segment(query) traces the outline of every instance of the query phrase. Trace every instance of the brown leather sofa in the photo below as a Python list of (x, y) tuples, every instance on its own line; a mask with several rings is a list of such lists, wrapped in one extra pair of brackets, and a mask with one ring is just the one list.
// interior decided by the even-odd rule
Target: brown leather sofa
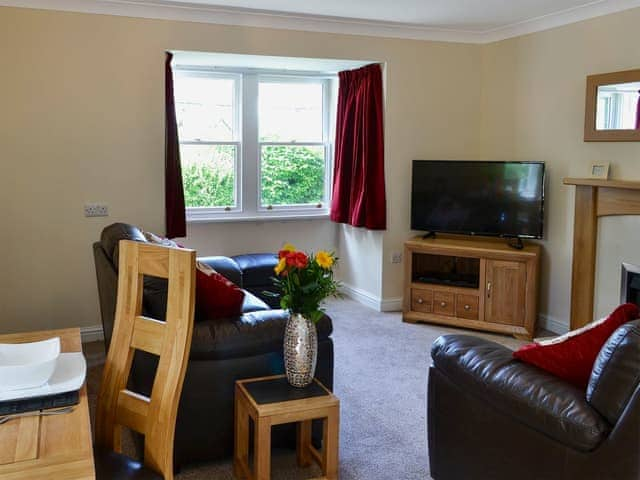
[(603, 347), (594, 365), (587, 392), (575, 387), (535, 367), (513, 359), (510, 350), (498, 344), (470, 336), (452, 335), (441, 337), (434, 343), (432, 350), (433, 364), (429, 371), (428, 414), (428, 438), (431, 475), (434, 480), (576, 480), (636, 480), (640, 478), (640, 319), (620, 326)]
[[(270, 308), (264, 300), (274, 301), (271, 297), (259, 298), (262, 286), (269, 287), (274, 258), (266, 254), (232, 257), (202, 257), (197, 260), (209, 265), (241, 287), (248, 285), (257, 295), (246, 292), (241, 316), (222, 319), (196, 318), (189, 360), (177, 419), (174, 454), (176, 467), (192, 462), (231, 457), (233, 450), (234, 386), (237, 379), (265, 376), (284, 373), (282, 346), (287, 313), (283, 310)], [(105, 342), (108, 349), (113, 327), (117, 288), (118, 242), (123, 239), (145, 242), (145, 237), (137, 227), (122, 223), (117, 223), (104, 228), (100, 240), (93, 245)], [(318, 324), (318, 356), (316, 377), (329, 388), (333, 388), (333, 348), (331, 319), (326, 315)], [(144, 283), (143, 314), (163, 321), (166, 308), (166, 280), (146, 276)], [(152, 355), (136, 352), (128, 388), (148, 395), (157, 363)], [(274, 430), (274, 443), (294, 445), (294, 431), (289, 425)], [(320, 425), (314, 425), (314, 440), (317, 445), (321, 436)]]

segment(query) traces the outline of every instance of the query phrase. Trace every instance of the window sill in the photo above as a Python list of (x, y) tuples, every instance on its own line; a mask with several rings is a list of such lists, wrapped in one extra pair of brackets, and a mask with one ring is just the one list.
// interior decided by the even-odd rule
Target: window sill
[(323, 212), (321, 213), (311, 213), (307, 214), (299, 213), (288, 213), (241, 215), (231, 213), (227, 215), (218, 215), (210, 217), (190, 217), (187, 212), (187, 223), (193, 224), (208, 223), (231, 223), (254, 222), (287, 221), (316, 220), (320, 220), (329, 219), (329, 212)]

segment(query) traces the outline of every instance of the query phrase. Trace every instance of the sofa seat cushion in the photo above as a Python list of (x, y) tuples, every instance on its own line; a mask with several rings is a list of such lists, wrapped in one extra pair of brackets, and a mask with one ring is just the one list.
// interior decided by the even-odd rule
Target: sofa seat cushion
[(276, 253), (253, 253), (249, 254), (239, 255), (231, 257), (238, 265), (242, 272), (242, 285), (244, 288), (256, 286), (271, 285), (271, 278), (274, 277), (274, 269), (278, 261)]
[(611, 428), (602, 416), (587, 403), (584, 391), (559, 378), (536, 367), (521, 362), (512, 358), (512, 351), (496, 343), (475, 337), (463, 335), (447, 335), (437, 339), (432, 348), (433, 366), (466, 393), (478, 396), (498, 410), (537, 431), (577, 450), (590, 451), (597, 447), (607, 436)]
[[(276, 309), (278, 310), (259, 310), (246, 313), (240, 316), (226, 319), (207, 320), (196, 323), (194, 328), (190, 358), (194, 360), (216, 360), (252, 356), (282, 350), (285, 326), (288, 316), (287, 311)], [(317, 323), (318, 341), (324, 340), (329, 337), (332, 331), (332, 323), (329, 317), (325, 316)], [(247, 293), (247, 297), (253, 296)]]

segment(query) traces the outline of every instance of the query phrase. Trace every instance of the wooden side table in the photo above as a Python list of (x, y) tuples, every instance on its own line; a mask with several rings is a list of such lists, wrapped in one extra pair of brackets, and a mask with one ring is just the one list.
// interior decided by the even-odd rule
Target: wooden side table
[[(32, 479), (79, 480), (94, 480), (95, 476), (92, 441), (86, 385), (80, 389), (79, 403), (71, 413), (42, 417), (28, 417), (12, 420), (0, 426), (0, 479), (5, 480)], [(61, 352), (73, 352), (82, 351), (80, 329), (68, 329), (0, 335), (0, 343), (20, 343), (37, 341), (59, 336), (61, 340)]]
[[(339, 410), (339, 399), (315, 379), (311, 385), (303, 389), (290, 386), (284, 375), (236, 381), (235, 391), (235, 429), (234, 474), (237, 478), (245, 478), (251, 480), (266, 480), (270, 479), (271, 433), (271, 426), (280, 424), (297, 422), (297, 461), (299, 466), (309, 466), (314, 459), (321, 467), (324, 476), (319, 479), (334, 480), (338, 479)], [(311, 426), (314, 419), (323, 419), (323, 430), (322, 451), (318, 451), (311, 443)], [(249, 445), (249, 417), (254, 421), (254, 459), (252, 472), (248, 463)]]

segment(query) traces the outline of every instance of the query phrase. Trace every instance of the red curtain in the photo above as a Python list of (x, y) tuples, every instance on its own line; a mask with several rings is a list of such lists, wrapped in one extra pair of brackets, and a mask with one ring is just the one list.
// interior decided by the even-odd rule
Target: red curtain
[(356, 70), (340, 72), (337, 112), (334, 177), (330, 217), (335, 222), (376, 230), (384, 230), (386, 226), (386, 203), (384, 169), (384, 144), (383, 121), (382, 72), (379, 64), (372, 64)]
[(165, 196), (166, 237), (170, 238), (181, 237), (186, 237), (186, 219), (184, 195), (182, 178), (175, 106), (173, 79), (171, 64), (173, 55), (167, 51), (165, 69)]
[(636, 124), (635, 128), (640, 130), (640, 91), (638, 91), (639, 96), (638, 99), (637, 103), (636, 120)]

